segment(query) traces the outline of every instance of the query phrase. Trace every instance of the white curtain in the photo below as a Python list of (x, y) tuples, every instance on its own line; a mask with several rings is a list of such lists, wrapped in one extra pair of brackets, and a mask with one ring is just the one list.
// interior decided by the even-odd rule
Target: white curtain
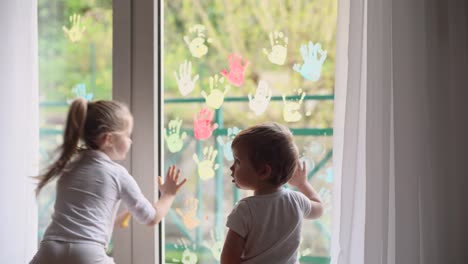
[(464, 197), (468, 189), (467, 153), (468, 143), (468, 2), (460, 0), (439, 1), (435, 0), (338, 0), (339, 5), (338, 22), (335, 114), (334, 135), (334, 162), (336, 177), (334, 189), (332, 256), (332, 263), (340, 264), (351, 263), (395, 263), (399, 264), (468, 263), (468, 199)]
[(32, 181), (29, 176), (37, 175), (39, 144), (37, 71), (37, 5), (36, 0), (22, 0), (18, 1), (2, 0), (0, 4), (0, 152), (0, 235), (0, 263), (28, 263), (37, 249), (37, 212)]

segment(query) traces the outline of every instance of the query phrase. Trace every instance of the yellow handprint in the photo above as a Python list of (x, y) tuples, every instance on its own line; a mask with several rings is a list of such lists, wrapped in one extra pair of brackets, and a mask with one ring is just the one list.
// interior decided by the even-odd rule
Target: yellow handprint
[(63, 26), (62, 28), (66, 35), (67, 35), (71, 42), (76, 42), (82, 39), (83, 34), (86, 28), (85, 27), (80, 25), (81, 19), (80, 15), (74, 14), (68, 18), (71, 24), (71, 28), (69, 30), (67, 27)]
[(217, 155), (217, 150), (214, 150), (212, 146), (208, 147), (205, 147), (203, 151), (204, 160), (200, 162), (198, 156), (195, 154), (193, 154), (193, 158), (197, 165), (197, 169), (199, 177), (203, 180), (207, 180), (213, 178), (215, 174), (215, 170), (219, 169), (219, 164), (214, 164), (214, 161)]
[(176, 211), (179, 216), (183, 219), (184, 224), (187, 228), (187, 229), (191, 230), (199, 226), (200, 222), (196, 215), (198, 207), (198, 200), (194, 198), (190, 198), (185, 201), (184, 211), (180, 211), (182, 210), (180, 208), (176, 208)]
[(209, 37), (207, 40), (205, 34), (206, 29), (204, 25), (197, 24), (190, 28), (189, 29), (189, 33), (196, 33), (196, 37), (190, 41), (189, 36), (184, 36), (183, 38), (189, 49), (193, 57), (200, 58), (207, 54), (208, 50), (208, 46), (205, 43), (205, 39), (206, 43), (210, 43), (212, 41)]
[(230, 88), (230, 86), (225, 84), (224, 88), (224, 92), (222, 92), (219, 87), (218, 89), (218, 83), (220, 86), (224, 83), (224, 79), (223, 77), (219, 78), (217, 74), (213, 77), (215, 78), (211, 77), (209, 79), (210, 93), (208, 96), (205, 91), (202, 91), (201, 94), (204, 97), (207, 104), (210, 108), (216, 109), (220, 108), (222, 104), (224, 101), (224, 97), (227, 92)]
[(283, 32), (274, 31), (269, 34), (270, 42), (271, 46), (271, 50), (270, 52), (265, 49), (263, 49), (263, 51), (267, 56), (270, 61), (271, 62), (278, 65), (282, 65), (285, 63), (287, 54), (288, 37), (285, 36)]
[(284, 94), (282, 96), (284, 105), (283, 112), (283, 116), (285, 121), (288, 122), (295, 122), (299, 121), (302, 117), (302, 115), (299, 111), (301, 105), (306, 93), (301, 90), (298, 90), (298, 95), (300, 94), (301, 96), (299, 101), (286, 101), (286, 98)]

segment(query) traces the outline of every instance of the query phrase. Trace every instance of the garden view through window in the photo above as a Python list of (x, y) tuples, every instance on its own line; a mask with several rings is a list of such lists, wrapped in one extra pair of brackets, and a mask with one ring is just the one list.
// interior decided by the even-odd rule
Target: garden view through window
[(172, 164), (178, 164), (188, 181), (165, 220), (164, 233), (165, 263), (219, 263), (221, 251), (227, 230), (225, 226), (226, 219), (236, 202), (253, 193), (236, 189), (231, 180), (229, 168), (233, 161), (230, 145), (234, 136), (246, 127), (268, 121), (274, 121), (288, 126), (292, 131), (302, 159), (307, 164), (309, 180), (325, 202), (325, 213), (320, 219), (304, 222), (299, 255), (301, 263), (329, 263), (331, 225), (330, 210), (331, 188), (333, 179), (332, 162), (332, 152), (333, 94), (336, 47), (335, 43), (337, 4), (335, 0), (291, 1), (278, 0), (266, 1), (215, 1), (162, 1), (162, 17), (160, 25), (162, 40), (162, 93), (164, 103), (162, 109), (164, 156), (164, 171)]
[[(161, 33), (161, 83), (162, 115), (158, 117), (164, 128), (159, 142), (164, 145), (162, 156), (163, 172), (172, 164), (177, 164), (188, 180), (163, 223), (164, 263), (218, 263), (226, 232), (225, 221), (236, 202), (252, 193), (238, 189), (232, 184), (229, 169), (233, 159), (230, 145), (234, 136), (245, 127), (272, 120), (291, 128), (302, 159), (307, 164), (309, 180), (325, 202), (325, 211), (322, 218), (304, 223), (299, 253), (300, 263), (329, 263), (331, 224), (330, 206), (332, 181), (333, 94), (336, 47), (335, 41), (337, 6), (336, 0), (280, 0), (262, 1), (238, 0), (226, 1), (216, 0), (172, 1), (162, 0), (155, 3), (161, 5), (162, 16), (158, 25)], [(56, 147), (62, 142), (63, 127), (69, 103), (77, 97), (93, 100), (112, 99), (112, 0), (38, 0), (40, 115), (40, 167), (45, 168), (53, 159)], [(38, 198), (39, 210), (38, 242), (49, 223), (55, 200), (55, 181), (45, 187)], [(112, 256), (112, 241), (107, 252)]]

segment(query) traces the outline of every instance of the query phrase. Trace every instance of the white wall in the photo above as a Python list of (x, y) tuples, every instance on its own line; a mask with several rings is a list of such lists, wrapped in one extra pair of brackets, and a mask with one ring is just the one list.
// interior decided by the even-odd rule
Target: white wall
[(39, 146), (37, 67), (37, 0), (7, 1), (0, 1), (0, 153), (0, 258), (2, 263), (28, 263), (37, 249), (37, 210), (32, 181), (28, 176), (37, 175)]

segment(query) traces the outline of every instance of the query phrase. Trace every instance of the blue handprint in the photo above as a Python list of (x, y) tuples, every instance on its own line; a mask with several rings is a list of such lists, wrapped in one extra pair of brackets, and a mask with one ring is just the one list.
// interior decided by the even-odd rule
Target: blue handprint
[(228, 141), (225, 143), (222, 137), (220, 136), (217, 137), (217, 141), (222, 147), (223, 145), (223, 152), (224, 156), (228, 161), (232, 161), (234, 159), (231, 147), (233, 140), (235, 137), (240, 131), (240, 129), (236, 127), (232, 127), (234, 128), (228, 128), (228, 134), (227, 132)]
[(295, 64), (293, 67), (294, 70), (298, 72), (306, 79), (312, 81), (318, 81), (320, 77), (321, 73), (322, 66), (327, 56), (327, 52), (322, 49), (320, 43), (313, 44), (313, 42), (309, 42), (308, 45), (301, 45), (301, 49), (300, 49), (304, 63), (303, 65)]
[(76, 96), (72, 99), (67, 99), (67, 103), (70, 104), (71, 104), (74, 99), (78, 98), (82, 98), (88, 101), (90, 101), (92, 100), (94, 96), (93, 93), (88, 93), (86, 90), (86, 84), (82, 83), (79, 83), (72, 88), (72, 93)]

